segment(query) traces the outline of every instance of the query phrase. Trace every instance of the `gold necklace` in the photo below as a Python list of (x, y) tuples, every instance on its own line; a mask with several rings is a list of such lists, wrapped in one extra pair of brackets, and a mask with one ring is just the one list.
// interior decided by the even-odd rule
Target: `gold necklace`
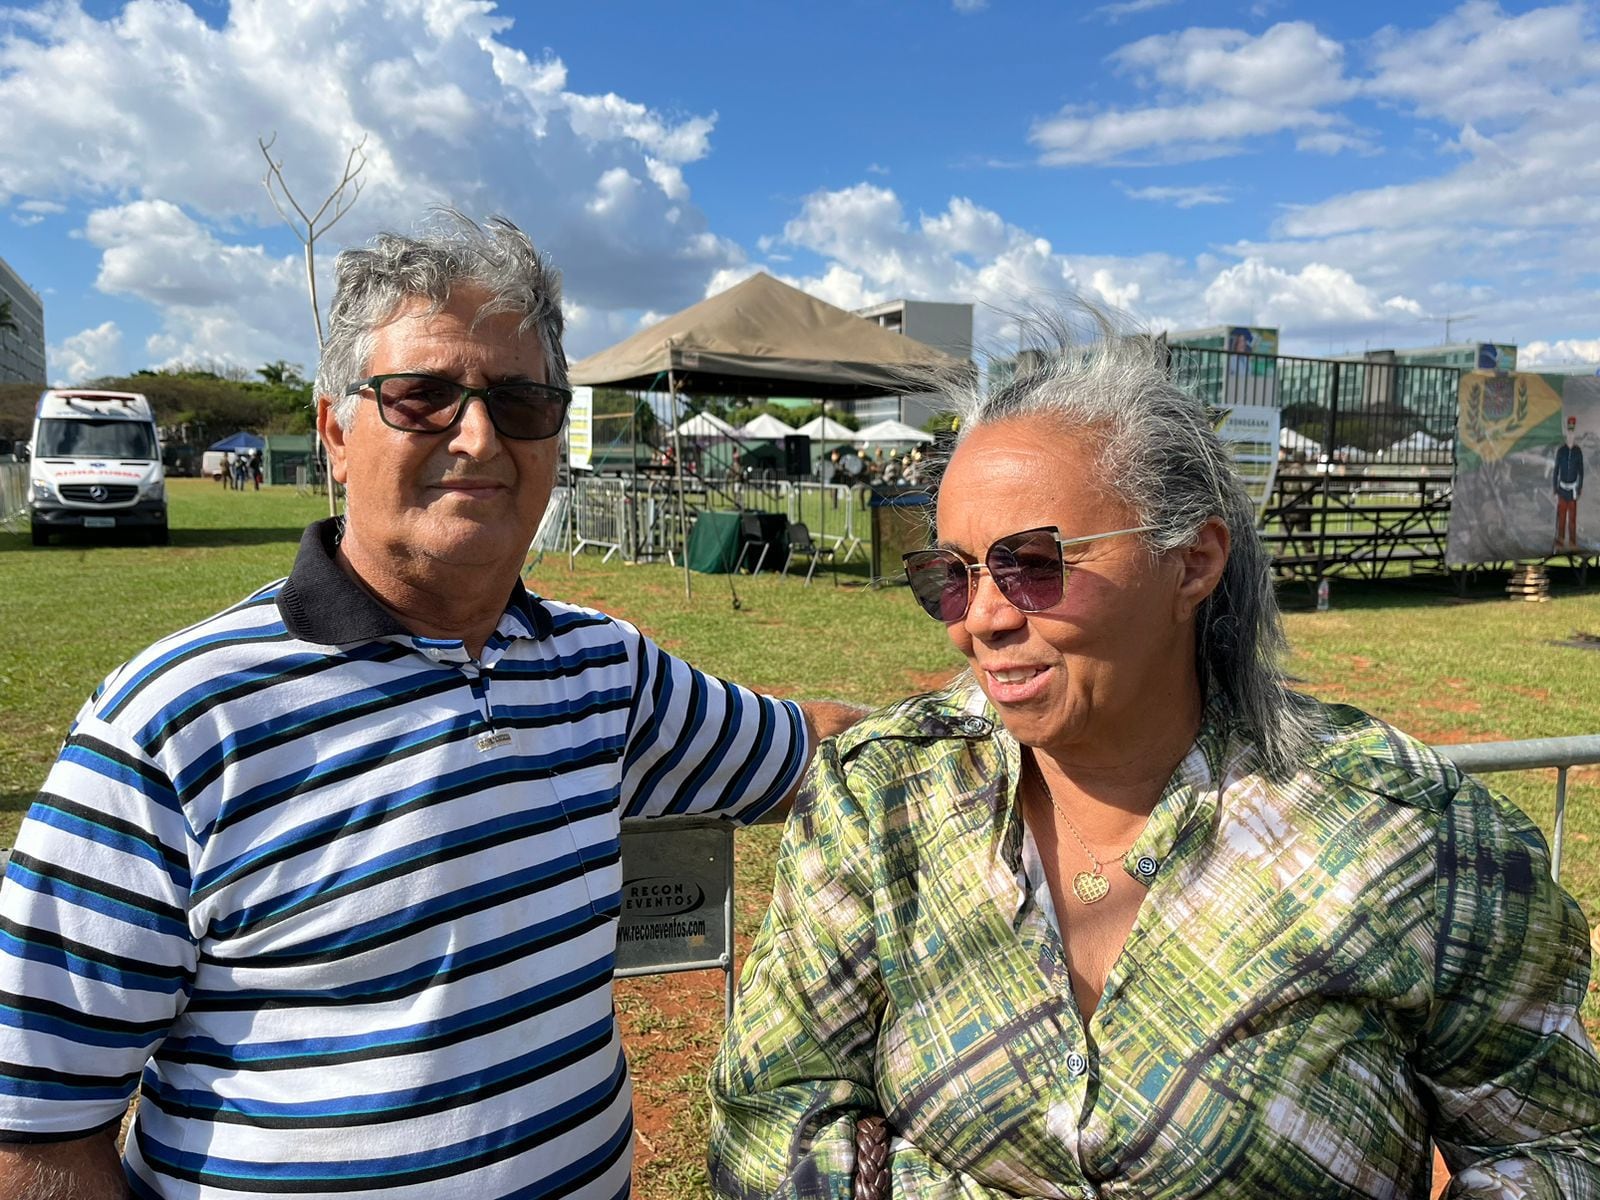
[[(1098, 902), (1110, 892), (1110, 882), (1104, 875), (1102, 862), (1089, 846), (1076, 825), (1057, 800), (1032, 756), (1025, 753), (1025, 770), (1030, 767), (1051, 806), (1064, 823), (1093, 866), (1093, 871), (1076, 871), (1072, 881), (1072, 890), (1081, 903), (1088, 905)], [(1124, 856), (1132, 843), (1116, 857)]]

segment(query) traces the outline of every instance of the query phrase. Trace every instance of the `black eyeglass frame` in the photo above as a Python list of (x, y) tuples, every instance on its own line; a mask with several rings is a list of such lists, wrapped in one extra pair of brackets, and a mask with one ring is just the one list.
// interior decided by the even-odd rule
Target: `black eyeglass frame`
[[(1046, 611), (1064, 599), (1072, 568), (1062, 553), (1065, 547), (1090, 543), (1114, 537), (1151, 532), (1157, 527), (1142, 526), (1062, 539), (1057, 526), (1043, 526), (1017, 531), (995, 539), (986, 552), (982, 562), (969, 562), (956, 551), (944, 548), (931, 548), (909, 552), (901, 555), (909, 585), (914, 563), (937, 560), (958, 566), (965, 571), (967, 584), (964, 602), (958, 615), (948, 619), (931, 611), (913, 586), (912, 591), (921, 609), (934, 619), (950, 626), (966, 619), (969, 612), (979, 573), (988, 572), (995, 581), (997, 589), (1006, 601), (1021, 612), (1034, 613)], [(990, 561), (991, 557), (1002, 544), (1034, 534), (1048, 534), (1056, 547), (1057, 563), (1060, 573), (1060, 590), (1052, 600), (1035, 608), (1030, 608), (1018, 603), (1000, 582)]]
[[(369, 390), (378, 406), (380, 418), (387, 427), (409, 434), (432, 435), (448, 432), (456, 427), (464, 413), (468, 402), (475, 396), (481, 399), (496, 431), (500, 436), (519, 441), (543, 441), (558, 436), (563, 426), (572, 398), (572, 390), (530, 380), (506, 381), (482, 387), (472, 387), (447, 378), (424, 372), (397, 372), (376, 375), (347, 384), (344, 395), (355, 395)], [(444, 384), (459, 390), (459, 397), (448, 421), (435, 429), (417, 428), (397, 424), (391, 418), (382, 398), (382, 384), (393, 379), (418, 379)], [(560, 414), (551, 433), (538, 436), (524, 436), (507, 432), (501, 425), (490, 395), (507, 386), (521, 389), (532, 388), (550, 402), (559, 405)]]

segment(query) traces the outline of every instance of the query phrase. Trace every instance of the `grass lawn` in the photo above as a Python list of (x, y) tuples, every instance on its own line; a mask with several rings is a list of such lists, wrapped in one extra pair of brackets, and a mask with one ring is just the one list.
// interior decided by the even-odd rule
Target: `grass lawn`
[[(296, 496), (290, 488), (236, 494), (202, 480), (172, 480), (172, 547), (78, 544), (34, 550), (25, 535), (0, 535), (0, 627), (9, 633), (0, 652), (0, 844), (8, 844), (78, 707), (110, 668), (157, 637), (214, 612), (289, 570), (303, 524), (326, 512), (326, 498)], [(1331, 612), (1305, 611), (1305, 587), (1285, 587), (1293, 673), (1312, 694), (1354, 703), (1431, 742), (1456, 742), (1600, 732), (1600, 654), (1556, 644), (1579, 634), (1600, 634), (1600, 590), (1584, 593), (1559, 584), (1550, 604), (1518, 604), (1489, 589), (1464, 601), (1430, 586), (1334, 582)], [(565, 558), (545, 559), (527, 577), (534, 590), (615, 611), (705, 669), (785, 695), (881, 702), (937, 684), (959, 666), (942, 630), (916, 611), (903, 589), (868, 590), (860, 553), (834, 588), (821, 570), (813, 588), (764, 578), (736, 580), (737, 610), (726, 577), (695, 575), (687, 602), (682, 569), (582, 560), (569, 572)], [(703, 1194), (704, 1105), (700, 1081), (721, 1027), (721, 976), (706, 974), (620, 982), (617, 1003), (628, 1032), (638, 1091), (640, 1195), (649, 1199)], [(1600, 768), (1582, 768), (1570, 777), (1564, 881), (1593, 921), (1600, 920), (1600, 813), (1595, 804)], [(742, 951), (760, 919), (770, 882), (778, 831), (764, 828), (740, 835), (737, 914)], [(1554, 772), (1529, 772), (1494, 779), (1549, 832), (1552, 824)], [(1591, 1032), (1600, 1035), (1600, 1000), (1592, 989), (1585, 1013)]]

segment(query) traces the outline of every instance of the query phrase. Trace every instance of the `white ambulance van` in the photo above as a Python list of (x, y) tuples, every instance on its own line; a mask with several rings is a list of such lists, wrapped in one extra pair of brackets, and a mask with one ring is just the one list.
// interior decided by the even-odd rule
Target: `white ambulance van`
[(70, 529), (142, 531), (152, 543), (165, 544), (170, 540), (164, 474), (156, 423), (146, 396), (134, 393), (65, 389), (45, 391), (38, 404), (28, 455), (30, 459), (30, 510), (33, 545), (47, 545), (51, 533)]

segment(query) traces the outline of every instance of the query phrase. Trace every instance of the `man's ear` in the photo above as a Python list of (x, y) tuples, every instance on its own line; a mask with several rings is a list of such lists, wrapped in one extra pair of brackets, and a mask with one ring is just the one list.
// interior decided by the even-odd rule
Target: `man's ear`
[(335, 481), (342, 485), (347, 484), (346, 449), (346, 432), (335, 418), (332, 399), (326, 395), (318, 396), (317, 429), (327, 451), (330, 474)]
[(1231, 542), (1230, 534), (1226, 523), (1216, 516), (1207, 520), (1196, 534), (1193, 544), (1178, 550), (1181, 572), (1175, 600), (1177, 617), (1181, 622), (1190, 619), (1201, 604), (1218, 586), (1227, 563)]

